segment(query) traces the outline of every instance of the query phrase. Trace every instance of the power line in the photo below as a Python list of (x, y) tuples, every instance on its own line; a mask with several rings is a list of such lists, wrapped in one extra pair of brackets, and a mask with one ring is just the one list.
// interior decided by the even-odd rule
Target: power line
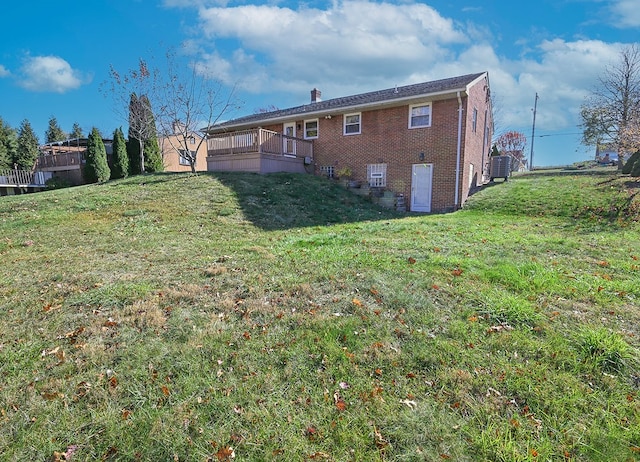
[(580, 132), (578, 133), (567, 133), (549, 134), (537, 135), (537, 137), (544, 137), (561, 136), (577, 135), (581, 135), (584, 133)]

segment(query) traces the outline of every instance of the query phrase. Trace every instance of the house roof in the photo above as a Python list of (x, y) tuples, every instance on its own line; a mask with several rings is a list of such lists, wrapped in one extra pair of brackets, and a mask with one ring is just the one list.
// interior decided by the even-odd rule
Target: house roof
[(427, 97), (436, 98), (440, 96), (450, 95), (459, 91), (464, 92), (474, 82), (486, 76), (487, 72), (483, 72), (427, 82), (364, 93), (355, 95), (314, 102), (304, 105), (285, 109), (250, 115), (219, 123), (202, 130), (213, 133), (252, 127), (258, 124), (275, 123), (285, 120), (292, 120), (298, 116), (311, 117), (338, 111), (353, 110), (393, 105)]

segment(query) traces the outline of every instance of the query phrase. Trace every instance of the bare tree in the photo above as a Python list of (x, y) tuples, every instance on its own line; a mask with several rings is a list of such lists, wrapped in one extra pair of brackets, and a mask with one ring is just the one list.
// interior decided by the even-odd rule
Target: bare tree
[(509, 155), (512, 159), (512, 170), (515, 171), (526, 167), (526, 161), (524, 153), (524, 149), (527, 141), (525, 135), (519, 132), (513, 131), (505, 132), (496, 140), (495, 145), (502, 156), (503, 155)]
[(206, 139), (201, 130), (218, 122), (222, 116), (234, 106), (234, 89), (225, 92), (221, 83), (211, 78), (204, 68), (198, 67), (195, 63), (183, 64), (178, 62), (176, 55), (173, 51), (169, 51), (166, 56), (167, 60), (167, 70), (157, 88), (158, 92), (155, 94), (157, 111), (157, 121), (161, 134), (165, 140), (181, 157), (189, 162), (192, 173), (196, 173), (196, 166), (198, 151)]
[(640, 120), (640, 49), (634, 44), (621, 51), (619, 60), (616, 64), (606, 67), (603, 75), (599, 77), (599, 84), (586, 99), (581, 108), (583, 134), (582, 144), (598, 146), (602, 143), (610, 143), (617, 147), (620, 168), (622, 167), (625, 153), (640, 147), (637, 128)]
[(112, 65), (110, 69), (110, 80), (103, 85), (103, 92), (110, 94), (114, 99), (114, 111), (129, 124), (129, 135), (137, 140), (140, 148), (140, 169), (143, 174), (145, 170), (144, 159), (144, 152), (145, 142), (156, 136), (156, 129), (151, 105), (146, 103), (156, 91), (159, 77), (159, 71), (150, 71), (146, 62), (140, 58), (137, 69), (131, 70), (124, 74), (119, 73)]

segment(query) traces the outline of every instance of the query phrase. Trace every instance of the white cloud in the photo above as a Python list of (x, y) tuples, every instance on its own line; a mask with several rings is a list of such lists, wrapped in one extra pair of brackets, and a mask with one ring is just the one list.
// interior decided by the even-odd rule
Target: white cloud
[(230, 8), (211, 8), (200, 10), (203, 32), (208, 38), (238, 41), (237, 48), (246, 50), (229, 58), (233, 74), (226, 74), (228, 67), (224, 67), (219, 77), (242, 81), (251, 68), (247, 67), (247, 56), (254, 56), (253, 66), (259, 62), (268, 67), (271, 79), (258, 82), (251, 78), (253, 84), (263, 82), (252, 90), (258, 92), (266, 90), (293, 90), (297, 84), (307, 87), (318, 82), (354, 86), (367, 79), (372, 84), (383, 79), (398, 84), (398, 77), (407, 78), (404, 69), (420, 60), (425, 69), (450, 55), (446, 46), (463, 43), (467, 40), (466, 35), (456, 28), (453, 21), (442, 17), (431, 7), (421, 4), (394, 5), (387, 3), (376, 3), (364, 0), (354, 0), (334, 4), (326, 10), (302, 7), (297, 10), (283, 7), (246, 5)]
[(52, 92), (63, 93), (77, 88), (90, 79), (83, 77), (79, 71), (73, 69), (68, 62), (61, 58), (56, 56), (38, 56), (34, 57), (27, 57), (21, 69), (22, 74), (19, 84), (24, 88), (28, 90), (40, 92)]
[(6, 77), (10, 75), (10, 73), (8, 69), (7, 69), (2, 65), (0, 65), (0, 78)]
[[(501, 129), (526, 130), (530, 127), (535, 94), (539, 94), (537, 125), (541, 131), (577, 131), (580, 106), (606, 66), (619, 57), (619, 46), (596, 40), (570, 40), (552, 39), (536, 43), (531, 39), (521, 44), (509, 43), (511, 55), (505, 56), (497, 50), (501, 43), (494, 38), (492, 30), (484, 24), (460, 23), (444, 16), (428, 5), (408, 2), (395, 4), (365, 0), (336, 0), (322, 9), (301, 5), (298, 10), (273, 4), (199, 8), (201, 34), (206, 38), (191, 50), (216, 50), (203, 54), (199, 69), (229, 85), (237, 85), (254, 93), (284, 92), (302, 96), (297, 104), (308, 102), (309, 89), (319, 87), (325, 99), (407, 84), (488, 70), (493, 93), (500, 105)], [(618, 9), (627, 7), (632, 1), (618, 0)], [(184, 5), (197, 0), (165, 0)]]
[(614, 25), (624, 28), (634, 28), (640, 26), (640, 9), (638, 4), (638, 0), (617, 0), (610, 6), (614, 14)]

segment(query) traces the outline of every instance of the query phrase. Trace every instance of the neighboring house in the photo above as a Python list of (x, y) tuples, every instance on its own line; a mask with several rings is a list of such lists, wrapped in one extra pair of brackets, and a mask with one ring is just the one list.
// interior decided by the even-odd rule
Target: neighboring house
[[(53, 142), (40, 146), (40, 154), (35, 165), (35, 171), (45, 172), (55, 177), (63, 178), (73, 185), (84, 184), (83, 169), (82, 167), (85, 162), (85, 155), (88, 144), (88, 138), (74, 138), (61, 141)], [(113, 140), (109, 139), (103, 139), (108, 162), (110, 167), (112, 164)]]
[[(188, 159), (180, 154), (184, 148), (184, 144), (182, 140), (178, 138), (178, 135), (170, 135), (168, 136), (161, 136), (158, 140), (162, 155), (165, 171), (172, 172), (176, 172), (191, 171), (190, 163)], [(196, 171), (207, 171), (207, 145), (206, 141), (199, 143), (203, 135), (200, 133), (193, 133), (188, 139), (188, 143), (190, 151), (197, 151), (196, 160)]]
[(596, 145), (596, 151), (595, 158), (596, 162), (602, 165), (617, 165), (619, 156), (617, 147), (613, 144), (609, 143), (608, 144)]
[(244, 170), (264, 173), (274, 171), (299, 171), (334, 177), (341, 171), (352, 171), (352, 178), (375, 188), (383, 188), (403, 197), (408, 209), (417, 212), (451, 211), (460, 208), (472, 191), (488, 179), (488, 160), (493, 129), (491, 101), (488, 74), (484, 72), (321, 101), (318, 89), (311, 90), (311, 104), (243, 117), (208, 127), (208, 170)]

